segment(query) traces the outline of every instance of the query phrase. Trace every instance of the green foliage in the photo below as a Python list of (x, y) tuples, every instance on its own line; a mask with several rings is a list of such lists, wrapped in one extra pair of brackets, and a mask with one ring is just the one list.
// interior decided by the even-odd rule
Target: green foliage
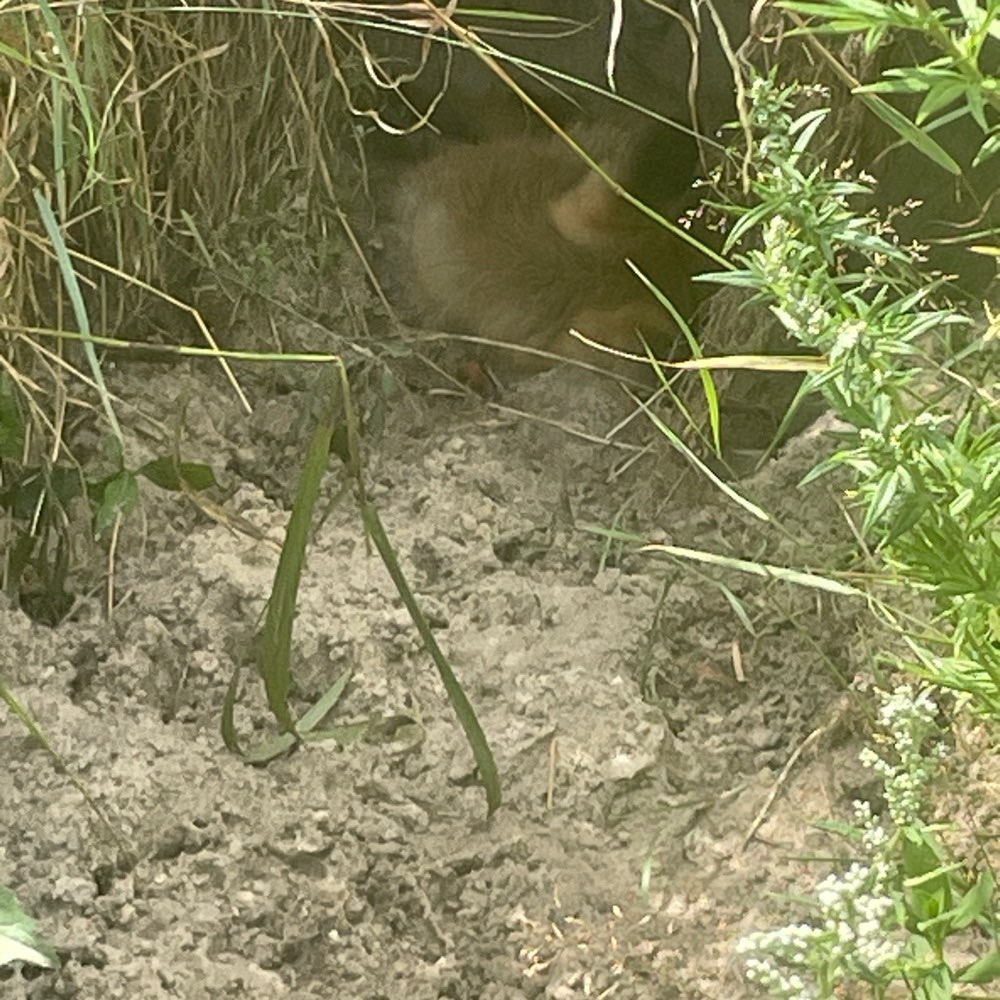
[[(862, 512), (861, 530), (899, 583), (932, 598), (936, 619), (921, 638), (904, 637), (915, 658), (904, 666), (945, 686), (965, 691), (983, 709), (1000, 716), (1000, 644), (995, 611), (1000, 601), (1000, 535), (995, 528), (1000, 509), (1000, 418), (989, 388), (978, 389), (961, 371), (960, 357), (948, 353), (948, 332), (969, 330), (972, 320), (953, 309), (932, 307), (934, 286), (920, 278), (918, 250), (899, 246), (889, 226), (874, 214), (859, 215), (851, 205), (855, 196), (869, 193), (864, 184), (828, 175), (810, 147), (828, 117), (822, 109), (794, 115), (795, 88), (779, 88), (773, 77), (753, 82), (754, 127), (759, 131), (752, 205), (732, 209), (737, 218), (728, 242), (733, 250), (756, 234), (761, 245), (735, 251), (740, 271), (716, 276), (716, 280), (756, 289), (791, 336), (826, 355), (826, 371), (809, 377), (811, 387), (822, 391), (835, 411), (850, 424), (841, 448), (811, 474), (810, 479), (836, 468), (850, 468), (856, 483), (853, 495)], [(978, 345), (984, 353), (994, 349), (985, 340)]]
[[(872, 594), (869, 601), (893, 626), (910, 655), (890, 657), (895, 666), (957, 692), (976, 708), (1000, 718), (1000, 531), (1000, 415), (994, 382), (995, 337), (954, 306), (940, 304), (943, 281), (923, 277), (921, 247), (901, 245), (889, 220), (855, 207), (871, 193), (868, 184), (832, 169), (815, 152), (830, 117), (826, 108), (797, 111), (802, 88), (780, 85), (774, 73), (751, 83), (750, 131), (755, 135), (750, 204), (729, 207), (735, 221), (728, 244), (741, 270), (716, 279), (755, 291), (794, 339), (822, 353), (827, 367), (807, 378), (845, 422), (838, 449), (807, 476), (806, 482), (838, 469), (851, 473), (849, 496), (859, 513), (859, 533), (893, 585), (918, 595), (933, 617), (919, 628)], [(800, 1000), (840, 996), (852, 985), (864, 984), (874, 999), (900, 987), (921, 1000), (950, 999), (962, 985), (1000, 979), (1000, 953), (995, 947), (973, 962), (957, 960), (981, 929), (996, 941), (994, 879), (989, 870), (970, 874), (943, 843), (944, 828), (927, 820), (926, 792), (945, 742), (930, 695), (904, 687), (883, 698), (881, 751), (865, 750), (862, 758), (885, 782), (886, 817), (876, 819), (867, 803), (856, 803), (854, 824), (825, 826), (850, 838), (852, 862), (818, 884), (809, 922), (752, 935), (744, 941), (749, 976), (775, 996)], [(783, 4), (789, 10), (815, 18), (809, 30), (862, 33), (872, 49), (889, 33), (912, 32), (933, 54), (919, 65), (893, 69), (877, 84), (859, 90), (859, 100), (885, 93), (924, 95), (911, 120), (894, 109), (879, 116), (938, 163), (948, 166), (929, 133), (957, 117), (970, 116), (985, 134), (976, 162), (995, 153), (998, 95), (995, 79), (983, 68), (987, 43), (996, 46), (998, 4), (961, 0), (954, 9), (915, 3), (834, 0)]]
[(915, 65), (886, 68), (880, 81), (855, 89), (858, 95), (885, 94), (920, 95), (921, 101), (912, 122), (886, 119), (905, 139), (937, 158), (923, 143), (938, 127), (961, 117), (970, 116), (985, 136), (973, 163), (978, 165), (996, 154), (1000, 146), (1000, 89), (996, 76), (1000, 38), (999, 0), (960, 0), (954, 6), (929, 4), (928, 0), (880, 2), (873, 0), (785, 0), (779, 5), (787, 10), (818, 19), (808, 29), (815, 33), (848, 34), (864, 33), (865, 50), (872, 52), (891, 34), (914, 37), (923, 48), (929, 45), (934, 55)]
[[(396, 552), (364, 487), (357, 419), (344, 364), (335, 362), (340, 381), (330, 388), (306, 454), (263, 625), (255, 641), (256, 668), (264, 683), (269, 707), (281, 730), (278, 736), (248, 749), (241, 745), (234, 720), (241, 670), (235, 670), (226, 694), (221, 717), (222, 738), (227, 747), (251, 763), (264, 764), (293, 747), (298, 741), (332, 739), (345, 743), (367, 734), (393, 733), (413, 720), (394, 717), (351, 726), (316, 728), (340, 700), (350, 676), (345, 672), (301, 718), (296, 718), (288, 699), (293, 676), (292, 637), (298, 592), (314, 510), (330, 453), (338, 454), (355, 486), (362, 521), (439, 675), (469, 743), (485, 793), (488, 815), (501, 805), (501, 788), (493, 754), (473, 707), (439, 645), (401, 567)], [(343, 428), (338, 447), (336, 431)]]
[[(231, 298), (233, 315), (245, 299), (276, 301), (301, 315), (311, 307), (343, 239), (340, 227), (329, 225), (340, 193), (361, 181), (344, 104), (346, 57), (330, 43), (343, 15), (312, 2), (292, 11), (251, 3), (225, 10), (154, 7), (136, 0), (82, 7), (35, 0), (22, 4), (0, 4), (0, 75), (11, 81), (9, 111), (0, 122), (0, 353), (0, 504), (7, 514), (1, 584), (23, 607), (47, 621), (57, 622), (72, 604), (73, 539), (89, 534), (107, 540), (138, 502), (143, 477), (171, 490), (202, 490), (213, 482), (210, 471), (165, 454), (138, 468), (125, 460), (127, 438), (119, 424), (119, 403), (105, 384), (104, 348), (110, 339), (134, 344), (152, 323), (176, 336), (193, 322), (243, 402), (245, 398), (193, 300), (204, 285)], [(78, 448), (76, 431), (93, 427), (91, 403), (100, 400), (101, 433), (117, 438), (118, 458)], [(295, 283), (278, 283), (280, 256), (294, 259)], [(197, 281), (204, 268), (217, 280)]]
[(54, 949), (40, 934), (34, 921), (22, 910), (14, 893), (4, 886), (0, 886), (0, 966), (16, 962), (23, 962), (49, 969), (59, 968), (60, 963)]
[(69, 611), (74, 600), (70, 589), (73, 514), (73, 502), (83, 500), (90, 515), (90, 532), (96, 540), (107, 537), (136, 507), (139, 501), (139, 481), (142, 477), (162, 488), (174, 492), (200, 491), (217, 485), (211, 467), (198, 463), (182, 462), (170, 454), (147, 462), (133, 470), (126, 467), (118, 438), (107, 437), (105, 462), (94, 462), (89, 472), (67, 462), (52, 462), (42, 456), (36, 461), (17, 460), (23, 457), (24, 425), (16, 399), (8, 396), (11, 406), (3, 407), (5, 377), (0, 375), (0, 440), (20, 442), (21, 447), (15, 454), (0, 453), (0, 470), (3, 474), (3, 487), (0, 491), (0, 508), (8, 517), (6, 529), (9, 534), (4, 575), (6, 594), (41, 620), (55, 624)]

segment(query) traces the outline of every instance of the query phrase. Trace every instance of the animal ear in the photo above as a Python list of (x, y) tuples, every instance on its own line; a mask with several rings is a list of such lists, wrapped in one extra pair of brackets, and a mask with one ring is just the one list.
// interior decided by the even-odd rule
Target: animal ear
[[(659, 127), (609, 130), (597, 136), (606, 145), (616, 137), (620, 147), (607, 159), (618, 160), (618, 169), (612, 168), (612, 173), (632, 195), (647, 206), (665, 215), (676, 213), (688, 199), (698, 160), (698, 144), (690, 134), (676, 129)], [(549, 208), (550, 218), (561, 235), (573, 245), (595, 248), (614, 244), (617, 231), (628, 224), (630, 213), (628, 206), (598, 174), (589, 171), (581, 181), (551, 202)]]
[(617, 196), (608, 184), (596, 173), (588, 172), (584, 179), (549, 204), (549, 216), (558, 231), (568, 242), (585, 247), (598, 247), (607, 244), (613, 233), (615, 211), (620, 209)]

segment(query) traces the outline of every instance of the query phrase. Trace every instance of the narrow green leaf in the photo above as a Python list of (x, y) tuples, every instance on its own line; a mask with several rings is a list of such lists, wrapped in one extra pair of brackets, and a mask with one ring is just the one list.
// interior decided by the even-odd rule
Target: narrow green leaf
[(966, 928), (980, 916), (987, 913), (991, 902), (995, 885), (991, 875), (988, 871), (980, 874), (976, 882), (960, 899), (954, 907), (940, 916), (937, 921), (946, 923), (949, 933)]
[(990, 130), (991, 124), (987, 117), (985, 96), (984, 91), (973, 85), (967, 87), (965, 92), (966, 104), (969, 113), (982, 132), (986, 133)]
[(361, 512), (364, 523), (422, 640), (436, 667), (450, 701), (469, 742), (486, 795), (488, 816), (492, 814), (501, 804), (501, 792), (498, 774), (492, 752), (470, 702), (437, 642), (429, 625), (404, 575), (375, 508), (368, 500), (361, 498)]
[(256, 645), (257, 666), (265, 685), (269, 707), (282, 729), (288, 733), (295, 733), (295, 722), (288, 704), (291, 669), (290, 661), (291, 643), (297, 599), (312, 516), (323, 476), (328, 465), (330, 444), (334, 427), (335, 395), (332, 389), (324, 402), (321, 415), (308, 446), (303, 464), (295, 500), (286, 531), (263, 626)]
[(220, 731), (224, 746), (231, 752), (245, 758), (245, 752), (241, 744), (235, 723), (235, 706), (240, 687), (240, 681), (242, 673), (242, 668), (238, 664), (234, 669), (229, 681), (224, 697), (222, 709), (220, 716)]
[(954, 176), (960, 176), (962, 172), (960, 165), (928, 134), (919, 128), (899, 111), (876, 95), (855, 89), (858, 99), (877, 117), (920, 152)]
[(349, 668), (341, 673), (340, 675), (330, 687), (309, 710), (304, 713), (298, 724), (298, 730), (301, 735), (311, 732), (328, 715), (340, 700), (352, 675), (353, 671)]
[(905, 76), (895, 76), (857, 87), (854, 91), (855, 95), (882, 93), (907, 94), (916, 94), (926, 92), (927, 86), (925, 82), (919, 79)]
[(39, 189), (33, 192), (38, 211), (56, 256), (63, 282), (69, 296), (87, 360), (100, 397), (105, 415), (112, 432), (119, 441), (123, 440), (121, 429), (114, 410), (97, 354), (84, 298), (62, 232), (48, 199)]
[(1000, 130), (986, 138), (973, 160), (973, 166), (978, 166), (995, 155), (1000, 149)]
[(713, 472), (662, 419), (633, 393), (632, 398), (634, 403), (641, 408), (656, 428), (667, 440), (675, 448), (717, 488), (746, 511), (760, 520), (768, 523), (771, 519), (767, 512), (737, 491)]
[[(645, 286), (669, 314), (686, 339), (694, 358), (702, 358), (702, 351), (689, 325), (670, 299), (657, 288), (632, 261), (628, 260), (627, 264)], [(721, 426), (720, 407), (717, 390), (709, 371), (705, 369), (699, 369), (699, 374), (706, 403), (715, 451), (717, 455), (721, 455)], [(658, 371), (658, 375), (662, 378), (662, 373)], [(654, 358), (653, 363), (655, 369), (656, 363)]]
[(55, 951), (39, 932), (35, 921), (23, 911), (14, 893), (4, 886), (0, 886), (0, 967), (16, 961), (28, 963), (43, 968), (54, 969), (59, 967), (60, 961)]
[(865, 513), (862, 529), (862, 533), (868, 533), (881, 522), (895, 498), (900, 485), (901, 477), (901, 469), (895, 468), (884, 475), (878, 485)]
[(332, 741), (342, 746), (347, 746), (367, 738), (371, 725), (370, 721), (355, 723), (343, 724), (323, 729), (318, 729), (300, 733), (303, 743), (315, 743)]
[(171, 456), (163, 456), (146, 463), (137, 470), (137, 474), (143, 476), (162, 489), (173, 491), (180, 491), (184, 485), (195, 491), (201, 491), (218, 485), (211, 467), (200, 463), (178, 462)]
[[(61, 27), (61, 23), (49, 0), (39, 0), (38, 6), (48, 31), (52, 37), (67, 81), (73, 94), (77, 107), (86, 127), (88, 151), (92, 156), (97, 147), (97, 133), (95, 125), (95, 116), (92, 111), (87, 91), (80, 78), (74, 56), (76, 48), (67, 41)], [(62, 79), (54, 79), (54, 83), (62, 87)]]
[(285, 731), (246, 750), (243, 755), (244, 760), (251, 765), (263, 765), (289, 752), (300, 740), (294, 732)]
[(791, 134), (797, 136), (792, 150), (797, 156), (802, 154), (809, 146), (816, 132), (826, 120), (829, 114), (829, 109), (818, 109), (802, 115), (792, 126)]
[(747, 632), (752, 636), (756, 638), (758, 634), (743, 604), (730, 588), (720, 581), (715, 581), (716, 585)]
[(813, 820), (810, 825), (820, 830), (832, 833), (853, 841), (861, 841), (863, 836), (863, 832), (853, 825), (839, 820), (823, 819), (818, 820)]
[(963, 82), (955, 82), (949, 80), (931, 88), (924, 98), (915, 116), (915, 123), (921, 126), (932, 114), (949, 107), (957, 101), (967, 90), (967, 85)]
[(1000, 977), (1000, 951), (994, 951), (970, 964), (960, 971), (956, 978), (957, 982), (983, 984), (992, 982)]

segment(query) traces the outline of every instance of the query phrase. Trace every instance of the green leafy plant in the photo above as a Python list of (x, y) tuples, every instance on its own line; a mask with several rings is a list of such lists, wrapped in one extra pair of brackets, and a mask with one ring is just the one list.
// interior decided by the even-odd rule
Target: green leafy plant
[[(741, 269), (713, 276), (714, 280), (755, 290), (794, 339), (826, 356), (826, 370), (807, 376), (809, 388), (821, 390), (836, 413), (850, 425), (842, 434), (842, 447), (806, 479), (846, 466), (854, 475), (853, 499), (862, 511), (860, 533), (889, 570), (893, 583), (930, 598), (934, 617), (915, 635), (903, 628), (899, 635), (912, 653), (898, 664), (941, 685), (964, 692), (980, 709), (1000, 716), (1000, 637), (996, 609), (1000, 602), (1000, 538), (994, 525), (1000, 512), (1000, 416), (992, 390), (975, 382), (976, 349), (991, 350), (969, 333), (973, 321), (955, 309), (934, 306), (935, 283), (921, 279), (919, 248), (899, 246), (889, 224), (875, 214), (855, 211), (852, 199), (870, 192), (864, 183), (832, 175), (812, 148), (829, 115), (823, 108), (794, 113), (800, 87), (780, 87), (773, 76), (755, 79), (751, 87), (753, 129), (760, 137), (754, 150), (753, 205), (728, 207), (736, 219), (727, 243)], [(950, 346), (964, 336), (966, 346)]]
[(0, 966), (16, 962), (23, 962), (48, 969), (58, 968), (60, 964), (58, 956), (52, 947), (38, 931), (35, 921), (23, 911), (16, 896), (6, 886), (0, 886)]
[[(927, 788), (947, 750), (936, 705), (928, 693), (902, 686), (883, 694), (879, 713), (881, 753), (866, 747), (860, 759), (882, 779), (886, 805), (884, 817), (875, 817), (870, 802), (855, 802), (853, 824), (821, 824), (848, 839), (854, 859), (840, 872), (828, 875), (815, 887), (809, 920), (748, 935), (737, 944), (746, 961), (747, 976), (774, 996), (795, 1000), (823, 1000), (843, 995), (839, 990), (850, 983), (866, 983), (873, 998), (883, 998), (892, 984), (904, 984), (912, 997), (928, 1000), (950, 998), (957, 984), (988, 983), (1000, 978), (1000, 949), (996, 948), (995, 883), (988, 870), (970, 878), (938, 838), (943, 828), (925, 820)], [(965, 946), (980, 928), (992, 939), (992, 946), (977, 960), (956, 964), (949, 955), (949, 945), (957, 936)]]
[(472, 705), (441, 649), (400, 565), (399, 558), (365, 489), (359, 442), (359, 422), (351, 396), (346, 370), (338, 359), (330, 359), (339, 376), (329, 388), (322, 411), (308, 447), (262, 627), (255, 640), (256, 668), (264, 683), (268, 705), (281, 730), (278, 736), (248, 749), (241, 745), (235, 723), (235, 710), (242, 670), (237, 669), (230, 681), (221, 716), (222, 737), (227, 747), (251, 763), (264, 764), (300, 742), (332, 739), (345, 743), (369, 731), (392, 731), (403, 718), (383, 719), (376, 722), (318, 728), (339, 702), (350, 678), (347, 671), (298, 719), (288, 701), (293, 671), (292, 636), (298, 590), (303, 569), (311, 521), (331, 451), (340, 457), (354, 486), (362, 522), (391, 578), (425, 648), (433, 662), (469, 744), (486, 797), (488, 816), (502, 803), (500, 781), (493, 754)]
[[(327, 34), (339, 22), (319, 4), (282, 12), (252, 4), (220, 12), (155, 9), (133, 1), (73, 10), (46, 0), (0, 5), (0, 72), (14, 87), (10, 112), (0, 124), (5, 166), (0, 183), (0, 346), (4, 361), (0, 391), (0, 499), (6, 516), (2, 583), (9, 594), (43, 620), (57, 622), (72, 604), (70, 541), (91, 531), (111, 539), (116, 525), (138, 502), (137, 476), (175, 482), (171, 488), (195, 489), (203, 474), (169, 457), (137, 470), (118, 404), (105, 382), (105, 348), (111, 332), (131, 345), (150, 340), (150, 326), (169, 332), (167, 340), (195, 327), (246, 408), (246, 398), (197, 308), (198, 273), (232, 274), (230, 263), (253, 251), (238, 292), (275, 300), (273, 277), (266, 282), (275, 227), (292, 215), (301, 223), (301, 253), (292, 253), (298, 278), (309, 265), (316, 280), (295, 281), (296, 288), (315, 289), (329, 262), (312, 249), (326, 243), (329, 213), (316, 208), (335, 204), (334, 180), (340, 162), (349, 163), (348, 118), (330, 76), (341, 77)], [(99, 413), (118, 453), (73, 455), (81, 414)], [(273, 124), (296, 119), (298, 138), (272, 145), (258, 140)], [(242, 81), (256, 81), (255, 117), (247, 115)], [(232, 159), (242, 171), (217, 171), (209, 166)], [(213, 234), (234, 230), (229, 243)], [(212, 288), (234, 283), (210, 280)]]
[(995, 1), (961, 0), (953, 6), (932, 4), (926, 0), (879, 2), (872, 0), (786, 0), (779, 5), (784, 9), (816, 19), (809, 27), (810, 32), (834, 34), (863, 34), (866, 51), (874, 51), (890, 34), (911, 36), (935, 54), (925, 61), (886, 69), (881, 80), (854, 89), (862, 99), (875, 94), (918, 95), (921, 99), (912, 121), (881, 101), (865, 103), (904, 138), (954, 174), (961, 170), (931, 137), (936, 128), (962, 117), (971, 117), (984, 135), (973, 164), (979, 165), (1000, 151), (1000, 91), (996, 84), (996, 46), (1000, 39), (1000, 4)]
[[(752, 80), (746, 134), (754, 137), (747, 159), (750, 199), (725, 208), (734, 222), (726, 245), (739, 269), (712, 279), (747, 289), (767, 304), (788, 335), (822, 355), (824, 369), (807, 375), (806, 388), (820, 391), (842, 421), (838, 447), (804, 481), (838, 470), (849, 472), (848, 499), (858, 513), (857, 534), (879, 572), (879, 592), (869, 585), (869, 603), (891, 624), (905, 653), (884, 654), (892, 666), (960, 694), (958, 703), (1000, 717), (1000, 532), (1000, 411), (991, 374), (992, 334), (943, 298), (944, 279), (923, 276), (923, 247), (902, 245), (889, 218), (858, 206), (870, 202), (871, 182), (823, 159), (830, 114), (822, 89), (781, 84), (776, 72)], [(823, 825), (848, 839), (851, 857), (816, 886), (809, 920), (744, 938), (748, 977), (775, 996), (799, 1000), (832, 998), (861, 983), (875, 999), (903, 990), (921, 1000), (945, 1000), (963, 984), (991, 983), (1000, 976), (994, 879), (988, 870), (970, 874), (946, 846), (945, 827), (929, 820), (928, 785), (944, 752), (946, 730), (929, 693), (903, 685), (882, 699), (879, 751), (865, 750), (863, 760), (885, 783), (886, 814), (877, 818), (870, 803), (856, 803), (853, 823)], [(788, 9), (822, 19), (811, 26), (835, 32), (863, 31), (874, 47), (889, 31), (912, 30), (941, 55), (928, 65), (900, 70), (858, 96), (926, 87), (923, 107), (897, 131), (928, 154), (932, 129), (951, 117), (970, 114), (986, 135), (977, 160), (989, 157), (996, 125), (995, 84), (978, 70), (979, 44), (995, 34), (997, 4), (958, 3), (958, 14), (914, 4), (827, 3), (788, 3)], [(892, 593), (905, 594), (903, 611), (890, 605)], [(964, 64), (955, 45), (970, 44)], [(985, 952), (972, 962), (956, 955)]]
[(69, 583), (72, 547), (70, 506), (73, 502), (85, 497), (90, 509), (92, 535), (99, 539), (109, 536), (139, 503), (141, 478), (170, 491), (200, 491), (216, 485), (213, 472), (207, 465), (182, 461), (174, 455), (164, 455), (132, 469), (126, 466), (120, 439), (110, 434), (106, 439), (103, 469), (95, 461), (86, 471), (67, 461), (53, 462), (42, 456), (33, 461), (23, 459), (27, 429), (5, 373), (0, 373), (0, 471), (3, 475), (0, 491), (0, 509), (7, 514), (9, 540), (3, 572), (6, 595), (41, 619), (55, 624), (70, 608), (73, 600)]

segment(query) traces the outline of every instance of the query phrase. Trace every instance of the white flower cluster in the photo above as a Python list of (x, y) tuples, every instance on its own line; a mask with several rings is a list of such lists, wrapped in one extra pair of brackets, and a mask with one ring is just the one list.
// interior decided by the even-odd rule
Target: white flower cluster
[(901, 955), (904, 944), (889, 937), (887, 925), (894, 909), (894, 901), (888, 893), (889, 868), (883, 861), (876, 861), (869, 865), (855, 863), (842, 875), (830, 875), (817, 886), (817, 896), (823, 913), (824, 929), (830, 937), (828, 948), (831, 964), (852, 971), (878, 975)]
[(942, 743), (936, 742), (927, 747), (928, 738), (939, 731), (936, 719), (938, 708), (926, 690), (915, 694), (908, 685), (901, 685), (885, 697), (879, 712), (879, 720), (895, 752), (896, 762), (889, 761), (868, 747), (859, 754), (862, 761), (883, 779), (889, 813), (896, 828), (911, 825), (920, 821), (923, 791), (946, 751)]
[(854, 973), (877, 978), (901, 957), (906, 942), (894, 938), (889, 934), (895, 903), (887, 891), (888, 867), (880, 861), (870, 865), (854, 863), (844, 873), (828, 875), (816, 888), (819, 915), (816, 924), (794, 924), (776, 930), (749, 934), (737, 944), (737, 951), (746, 955), (746, 976), (774, 996), (790, 1000), (820, 1000), (834, 996), (835, 987)]
[(877, 818), (873, 816), (870, 802), (856, 799), (853, 804), (855, 826), (861, 831), (863, 844), (869, 856), (875, 856), (884, 850), (891, 838), (889, 833)]
[(826, 329), (835, 319), (812, 286), (811, 278), (821, 265), (816, 261), (816, 251), (799, 238), (798, 230), (785, 218), (777, 214), (762, 225), (762, 250), (752, 254), (764, 280), (781, 305), (772, 305), (772, 311), (790, 334), (811, 342), (826, 336)]
[(737, 953), (746, 955), (745, 972), (748, 979), (766, 989), (772, 996), (796, 1000), (820, 1000), (821, 996), (813, 976), (807, 970), (808, 983), (798, 971), (785, 971), (782, 967), (790, 965), (799, 969), (807, 968), (809, 954), (816, 939), (822, 935), (822, 931), (807, 924), (794, 924), (771, 931), (752, 933), (741, 939), (736, 946)]
[[(816, 887), (817, 918), (813, 924), (798, 923), (771, 931), (751, 933), (737, 943), (737, 951), (745, 956), (746, 976), (774, 996), (786, 1000), (830, 1000), (840, 985), (858, 976), (869, 981), (892, 978), (893, 964), (903, 960), (907, 943), (896, 915), (892, 887), (894, 870), (887, 856), (894, 836), (873, 814), (869, 802), (854, 802), (854, 819), (869, 863), (854, 862), (844, 873), (827, 875)], [(917, 693), (904, 684), (884, 696), (878, 717), (884, 732), (883, 742), (892, 746), (899, 763), (892, 763), (866, 747), (860, 758), (883, 778), (892, 830), (920, 822), (923, 791), (943, 751), (939, 743), (928, 746), (928, 737), (937, 732), (937, 706), (926, 692)]]

